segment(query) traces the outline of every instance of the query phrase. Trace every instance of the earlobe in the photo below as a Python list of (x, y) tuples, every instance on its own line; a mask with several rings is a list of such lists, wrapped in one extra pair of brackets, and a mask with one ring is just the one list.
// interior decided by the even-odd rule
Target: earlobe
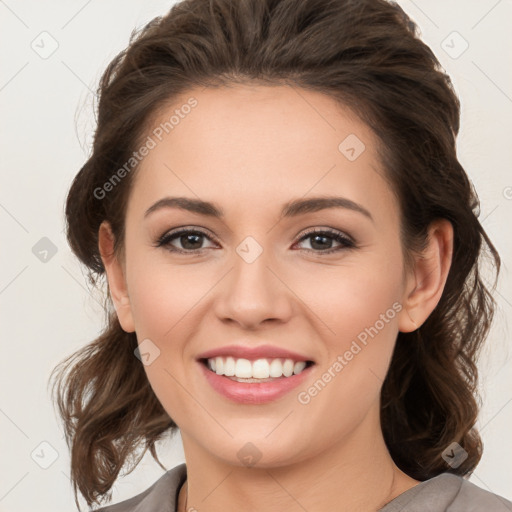
[(98, 244), (101, 257), (105, 270), (111, 297), (120, 323), (124, 331), (131, 332), (135, 331), (131, 306), (126, 283), (125, 274), (123, 267), (114, 253), (114, 237), (110, 225), (107, 221), (103, 221), (99, 228), (98, 237)]
[(453, 225), (446, 219), (438, 219), (430, 225), (428, 235), (428, 245), (421, 255), (416, 256), (414, 272), (408, 278), (405, 289), (402, 303), (403, 309), (398, 319), (399, 332), (412, 332), (421, 326), (434, 310), (441, 298), (446, 282), (451, 264), (453, 251)]
[(419, 328), (420, 327), (411, 315), (411, 310), (407, 307), (403, 309), (403, 313), (406, 314), (408, 318), (405, 322), (401, 319), (399, 317), (399, 330), (402, 332), (411, 332)]

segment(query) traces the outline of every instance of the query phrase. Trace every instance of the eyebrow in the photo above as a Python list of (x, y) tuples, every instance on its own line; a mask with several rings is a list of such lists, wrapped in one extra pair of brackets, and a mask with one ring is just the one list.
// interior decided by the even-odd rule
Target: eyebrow
[[(369, 211), (359, 204), (347, 198), (334, 196), (321, 196), (305, 199), (297, 199), (285, 203), (281, 211), (281, 217), (287, 218), (331, 208), (343, 208), (358, 212), (362, 214), (374, 222), (374, 219)], [(159, 200), (145, 211), (144, 218), (148, 217), (151, 213), (164, 208), (176, 208), (188, 211), (202, 215), (220, 219), (224, 217), (224, 211), (213, 203), (193, 198), (181, 197), (165, 197)]]

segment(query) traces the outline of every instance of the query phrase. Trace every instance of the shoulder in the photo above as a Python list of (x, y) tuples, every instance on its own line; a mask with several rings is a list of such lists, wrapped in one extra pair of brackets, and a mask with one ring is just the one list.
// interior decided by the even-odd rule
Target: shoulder
[(449, 473), (443, 473), (411, 488), (393, 500), (384, 507), (380, 512), (423, 512), (427, 510), (431, 512), (512, 512), (512, 502), (500, 496), (482, 488), (460, 476)]
[(183, 463), (175, 467), (165, 473), (147, 489), (141, 493), (131, 498), (121, 502), (90, 511), (91, 512), (139, 512), (153, 510), (158, 510), (162, 512), (175, 512), (177, 494), (181, 486), (186, 479), (186, 464)]
[(512, 502), (488, 490), (484, 489), (462, 477), (447, 473), (445, 473), (444, 479), (454, 481), (454, 485), (459, 485), (459, 490), (454, 498), (453, 503), (446, 509), (450, 512), (479, 512), (492, 510), (494, 512), (512, 512)]

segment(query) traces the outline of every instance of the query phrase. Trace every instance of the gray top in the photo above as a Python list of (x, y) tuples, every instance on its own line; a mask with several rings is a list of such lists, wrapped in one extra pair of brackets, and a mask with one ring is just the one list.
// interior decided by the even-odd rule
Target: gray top
[[(378, 512), (512, 512), (512, 502), (504, 498), (483, 489), (463, 478), (449, 473), (443, 473), (433, 478), (422, 482), (402, 493), (382, 508)], [(97, 512), (176, 512), (177, 500), (179, 491), (186, 479), (186, 464), (184, 462), (163, 474), (156, 482), (143, 492), (129, 499), (116, 504), (97, 509)]]

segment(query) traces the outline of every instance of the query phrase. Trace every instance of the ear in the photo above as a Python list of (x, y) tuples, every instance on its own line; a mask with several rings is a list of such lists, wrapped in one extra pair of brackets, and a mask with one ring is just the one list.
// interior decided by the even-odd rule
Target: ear
[(98, 244), (101, 257), (106, 273), (111, 296), (120, 324), (124, 331), (129, 332), (134, 332), (135, 330), (130, 302), (128, 294), (125, 276), (125, 272), (122, 264), (118, 260), (114, 253), (114, 237), (110, 225), (107, 221), (103, 221), (99, 228), (98, 237)]
[(399, 331), (404, 332), (414, 331), (422, 325), (437, 305), (442, 295), (452, 260), (453, 246), (453, 225), (446, 219), (438, 219), (429, 225), (428, 236), (428, 244), (425, 250), (415, 258), (414, 270), (407, 276), (402, 303), (403, 308), (398, 318)]

